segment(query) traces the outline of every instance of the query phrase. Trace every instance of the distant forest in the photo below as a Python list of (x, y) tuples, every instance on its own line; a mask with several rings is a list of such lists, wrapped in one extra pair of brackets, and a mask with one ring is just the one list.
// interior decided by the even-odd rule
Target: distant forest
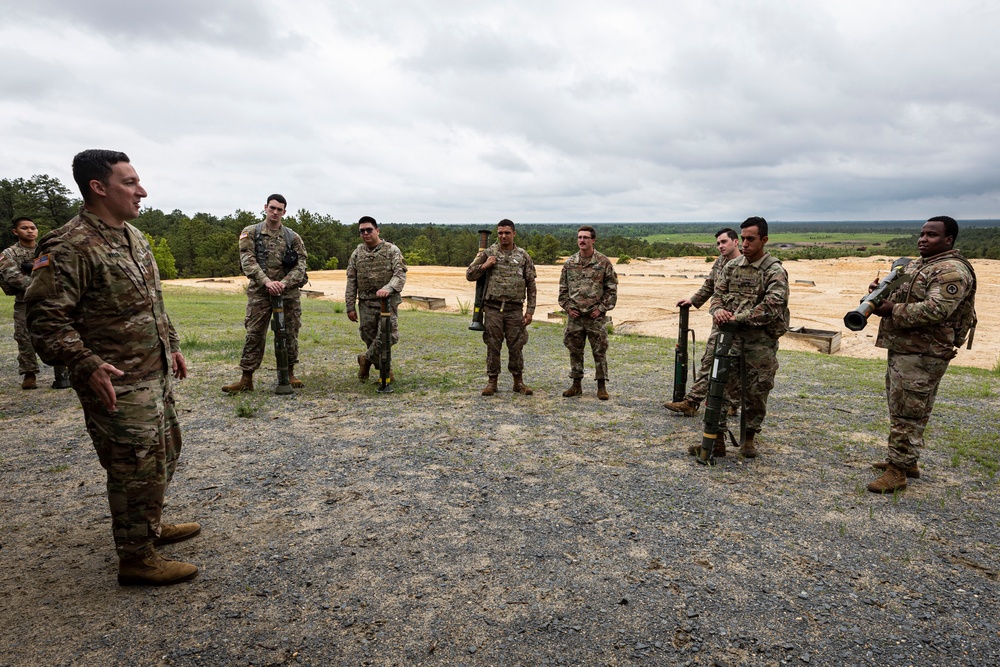
[[(201, 212), (190, 216), (178, 210), (167, 213), (157, 209), (145, 209), (133, 223), (150, 237), (163, 277), (213, 277), (240, 274), (237, 238), (242, 229), (263, 219), (261, 213), (239, 210), (222, 218)], [(895, 235), (884, 244), (861, 247), (855, 244), (793, 246), (784, 248), (772, 243), (768, 250), (783, 259), (810, 259), (854, 255), (916, 256), (916, 238), (922, 221), (771, 222), (769, 234), (876, 232)], [(462, 225), (380, 223), (381, 237), (398, 245), (410, 265), (467, 266), (478, 250), (479, 229), (495, 229), (496, 221)], [(738, 228), (739, 221), (723, 223), (590, 223), (598, 230), (597, 250), (625, 261), (639, 257), (715, 256), (714, 248), (711, 244), (650, 242), (648, 236), (701, 233), (710, 241), (712, 234), (722, 226)], [(82, 203), (66, 185), (48, 175), (35, 175), (30, 178), (0, 179), (0, 219), (5, 221), (0, 248), (15, 242), (8, 223), (21, 215), (32, 217), (43, 234), (71, 219)], [(309, 270), (345, 268), (351, 253), (360, 241), (354, 224), (347, 224), (329, 215), (300, 210), (285, 217), (285, 223), (301, 235), (307, 249)], [(539, 264), (553, 264), (576, 251), (575, 234), (579, 224), (518, 224), (516, 241)], [(966, 257), (1000, 259), (1000, 220), (962, 220), (957, 246)]]

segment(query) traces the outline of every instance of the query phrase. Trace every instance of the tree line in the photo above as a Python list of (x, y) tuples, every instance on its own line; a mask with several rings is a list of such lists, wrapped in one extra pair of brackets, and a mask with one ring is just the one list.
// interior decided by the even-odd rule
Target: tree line
[[(243, 228), (263, 220), (259, 213), (241, 210), (222, 217), (199, 212), (190, 217), (178, 209), (167, 213), (157, 209), (145, 209), (133, 223), (147, 235), (164, 278), (214, 277), (239, 274), (238, 237)], [(495, 231), (495, 223), (455, 225), (380, 223), (381, 237), (398, 245), (409, 265), (467, 266), (478, 250), (480, 227)], [(650, 242), (648, 236), (689, 232), (715, 233), (724, 223), (597, 223), (598, 236), (597, 249), (606, 255), (622, 259), (637, 257), (657, 258), (691, 256), (715, 257), (714, 246), (689, 243)], [(30, 178), (0, 179), (0, 219), (8, 223), (21, 215), (33, 218), (42, 234), (61, 225), (75, 215), (82, 203), (65, 184), (47, 175), (35, 175)], [(771, 250), (782, 259), (801, 259), (880, 254), (914, 256), (919, 223), (883, 222), (771, 223), (770, 232), (843, 232), (856, 225), (859, 231), (876, 229), (900, 235), (881, 246), (868, 248), (813, 246)], [(285, 217), (285, 224), (302, 236), (308, 255), (309, 270), (345, 269), (350, 255), (359, 242), (356, 223), (343, 223), (334, 217), (302, 209)], [(517, 224), (517, 244), (527, 250), (536, 264), (553, 264), (576, 251), (576, 232), (579, 224), (560, 223), (556, 224)], [(966, 257), (1000, 259), (1000, 230), (997, 221), (970, 221), (963, 224), (957, 245)], [(16, 242), (7, 224), (3, 224), (1, 248)]]

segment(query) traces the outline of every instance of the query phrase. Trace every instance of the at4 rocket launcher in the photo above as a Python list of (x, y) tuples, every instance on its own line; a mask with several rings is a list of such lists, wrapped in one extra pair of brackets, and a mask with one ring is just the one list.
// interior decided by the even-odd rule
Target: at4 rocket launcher
[(911, 262), (911, 258), (901, 257), (893, 262), (890, 271), (867, 296), (862, 299), (859, 306), (845, 315), (843, 320), (846, 327), (853, 331), (860, 331), (865, 328), (869, 317), (886, 299), (889, 295), (906, 280), (907, 276), (903, 273), (903, 269)]

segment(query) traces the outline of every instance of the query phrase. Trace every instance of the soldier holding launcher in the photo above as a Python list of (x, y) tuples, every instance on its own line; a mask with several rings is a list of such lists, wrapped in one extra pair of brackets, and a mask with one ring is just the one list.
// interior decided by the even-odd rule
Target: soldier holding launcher
[[(737, 232), (730, 228), (725, 228), (718, 231), (715, 236), (719, 255), (703, 285), (688, 299), (683, 299), (677, 302), (677, 307), (692, 306), (699, 308), (711, 299), (724, 268), (730, 261), (741, 256)], [(670, 402), (663, 404), (667, 409), (690, 417), (695, 416), (707, 394), (710, 380), (710, 373), (713, 361), (716, 341), (718, 337), (718, 327), (713, 321), (710, 335), (707, 340), (699, 371), (699, 376), (694, 384), (681, 401)]]
[[(938, 216), (929, 219), (921, 228), (918, 243), (919, 258), (902, 269), (909, 278), (873, 311), (881, 318), (876, 346), (887, 349), (886, 391), (890, 421), (887, 461), (873, 466), (884, 471), (882, 476), (868, 485), (868, 490), (877, 493), (889, 493), (907, 488), (907, 478), (919, 478), (918, 460), (924, 443), (923, 434), (931, 413), (940, 382), (957, 350), (968, 338), (970, 342), (975, 328), (975, 305), (976, 277), (972, 265), (953, 248), (958, 234), (958, 223), (950, 216)], [(879, 283), (875, 280), (870, 289)]]
[(531, 396), (533, 392), (523, 381), (524, 362), (521, 350), (528, 340), (527, 326), (531, 323), (536, 305), (536, 272), (531, 258), (526, 251), (514, 245), (515, 227), (512, 221), (504, 219), (497, 224), (498, 242), (478, 254), (467, 269), (466, 280), (477, 281), (484, 273), (488, 275), (483, 310), (484, 325), (483, 340), (487, 347), (487, 368), (488, 382), (481, 392), (484, 397), (496, 394), (500, 365), (501, 347), (506, 339), (508, 350), (508, 369), (513, 377), (513, 392)]

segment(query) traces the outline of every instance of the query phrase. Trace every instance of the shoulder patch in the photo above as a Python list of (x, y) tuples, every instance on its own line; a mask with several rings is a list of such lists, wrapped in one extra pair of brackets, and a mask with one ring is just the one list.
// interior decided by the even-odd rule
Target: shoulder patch
[(32, 271), (33, 271), (48, 267), (50, 264), (50, 258), (49, 254), (44, 254), (36, 258), (34, 262), (32, 267)]
[(244, 230), (240, 235), (239, 240), (242, 240), (249, 237), (249, 235), (248, 231)]
[(945, 290), (948, 294), (953, 296), (958, 293), (958, 286), (954, 283), (950, 283), (946, 285)]

